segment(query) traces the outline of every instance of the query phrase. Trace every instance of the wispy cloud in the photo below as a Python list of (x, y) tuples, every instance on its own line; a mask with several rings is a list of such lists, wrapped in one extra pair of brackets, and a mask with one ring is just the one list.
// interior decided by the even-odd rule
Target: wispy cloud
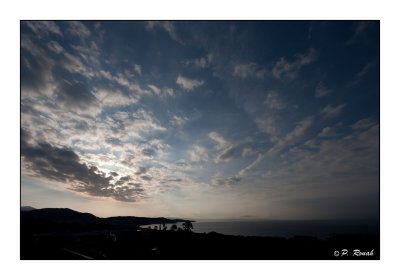
[(317, 135), (320, 137), (325, 138), (332, 137), (336, 135), (336, 133), (334, 129), (335, 128), (330, 127), (326, 127)]
[(233, 75), (239, 77), (243, 79), (253, 77), (251, 78), (264, 79), (267, 75), (267, 71), (261, 66), (253, 62), (252, 63), (240, 64), (238, 64), (234, 66)]
[(322, 114), (324, 118), (332, 118), (338, 116), (343, 110), (346, 106), (346, 104), (341, 104), (336, 106), (328, 105), (322, 109), (320, 113)]
[(321, 81), (316, 87), (315, 90), (315, 97), (320, 98), (328, 96), (333, 92), (333, 90), (326, 87), (325, 86)]
[(146, 28), (152, 30), (150, 29), (154, 29), (156, 27), (164, 29), (169, 35), (172, 39), (182, 44), (183, 44), (183, 40), (178, 36), (174, 23), (170, 21), (150, 21), (146, 22)]
[(368, 27), (369, 26), (369, 22), (367, 21), (357, 21), (354, 25), (353, 32), (352, 36), (345, 42), (345, 45), (349, 45), (354, 44), (365, 31)]
[(163, 99), (174, 97), (175, 97), (175, 92), (173, 88), (163, 87), (165, 88), (156, 87), (158, 86), (150, 84), (148, 85), (147, 85), (151, 90), (154, 94), (155, 95)]
[(209, 157), (207, 149), (202, 146), (198, 145), (193, 145), (193, 146), (188, 152), (189, 159), (193, 162), (199, 163), (206, 162), (208, 161)]
[(239, 183), (241, 181), (241, 177), (240, 177), (236, 175), (229, 177), (223, 177), (219, 174), (215, 174), (217, 175), (214, 175), (211, 181), (212, 185), (220, 187), (222, 186), (229, 187), (232, 185)]
[(265, 116), (267, 117), (258, 118), (257, 117), (255, 121), (257, 125), (257, 126), (260, 131), (269, 134), (273, 139), (277, 139), (275, 138), (280, 135), (280, 129), (275, 118), (270, 116)]
[(152, 85), (151, 84), (147, 86), (157, 95), (160, 95), (161, 91), (162, 90), (157, 87), (158, 86)]
[(26, 25), (34, 32), (42, 36), (44, 35), (48, 35), (50, 33), (55, 34), (60, 36), (64, 36), (61, 30), (57, 24), (53, 21), (25, 21)]
[(313, 125), (314, 119), (313, 117), (307, 117), (297, 123), (295, 128), (284, 136), (284, 137), (279, 139), (275, 145), (269, 150), (268, 149), (268, 154), (275, 154), (280, 152), (289, 146), (295, 143), (303, 137), (308, 129)]
[(206, 56), (198, 58), (187, 60), (184, 63), (186, 66), (200, 69), (204, 69), (210, 67), (214, 57), (212, 53), (210, 53), (206, 55)]
[(263, 161), (266, 155), (264, 154), (258, 154), (256, 159), (251, 163), (244, 168), (239, 171), (237, 175), (240, 179), (241, 178), (247, 175), (248, 172), (261, 162)]
[(286, 58), (282, 57), (277, 61), (272, 71), (273, 76), (278, 79), (284, 79), (284, 78), (292, 80), (292, 79), (296, 78), (301, 68), (309, 64), (314, 61), (315, 61), (316, 57), (316, 52), (313, 48), (309, 49), (309, 50), (307, 54), (299, 54), (295, 55), (295, 59), (291, 62), (287, 61)]
[(186, 91), (191, 91), (200, 86), (204, 84), (204, 81), (202, 80), (191, 79), (180, 75), (178, 75), (176, 82), (176, 83)]
[(208, 135), (211, 140), (216, 143), (215, 148), (216, 152), (217, 150), (217, 155), (215, 159), (216, 162), (224, 161), (228, 161), (234, 156), (236, 149), (235, 145), (234, 145), (229, 141), (227, 140), (221, 135), (217, 132), (213, 131), (208, 134)]
[(350, 84), (351, 86), (355, 86), (357, 84), (372, 70), (375, 65), (375, 62), (368, 62), (355, 74), (353, 80)]
[(365, 118), (358, 121), (351, 126), (353, 130), (362, 130), (367, 129), (376, 124), (374, 120), (371, 118)]
[(105, 107), (109, 107), (128, 106), (134, 104), (138, 102), (138, 98), (125, 94), (120, 91), (114, 90), (116, 91), (113, 91), (105, 89), (100, 89), (96, 91), (95, 90), (94, 94), (101, 104)]
[(287, 105), (285, 102), (283, 102), (281, 98), (279, 93), (275, 91), (269, 91), (265, 100), (264, 103), (268, 108), (278, 110), (284, 109)]
[(47, 45), (49, 49), (57, 54), (59, 54), (64, 51), (64, 49), (58, 42), (54, 41), (50, 41)]
[(254, 151), (252, 147), (250, 146), (246, 146), (244, 147), (243, 147), (241, 155), (243, 156), (241, 157), (246, 157), (250, 156), (254, 154)]
[(320, 187), (332, 184), (333, 188), (323, 188), (323, 192), (331, 192), (337, 195), (340, 193), (345, 194), (363, 192), (367, 189), (374, 192), (379, 191), (376, 184), (379, 180), (376, 174), (379, 174), (379, 136), (379, 125), (375, 123), (362, 131), (356, 130), (343, 136), (319, 139), (317, 138), (306, 141), (311, 144), (312, 149), (303, 149), (300, 145), (290, 151), (294, 161), (288, 164), (278, 166), (274, 166), (272, 170), (266, 172), (265, 177), (271, 180), (281, 178), (286, 178), (293, 181), (296, 181), (298, 185)]
[(142, 75), (142, 67), (138, 64), (134, 64), (134, 70), (137, 74)]
[(150, 87), (149, 86), (150, 90), (144, 88), (131, 77), (135, 76), (127, 71), (123, 72), (125, 73), (119, 72), (112, 74), (106, 70), (101, 70), (96, 74), (99, 76), (110, 81), (128, 89), (131, 93), (135, 94), (139, 97), (141, 96), (151, 94), (149, 93), (157, 91), (158, 87), (154, 86)]
[(171, 118), (170, 122), (175, 126), (181, 127), (182, 126), (188, 121), (190, 121), (188, 120), (190, 119), (185, 116), (179, 116), (175, 115)]
[(230, 142), (226, 140), (223, 136), (218, 133), (218, 132), (213, 131), (208, 134), (209, 138), (213, 140), (216, 144), (216, 148), (219, 150), (221, 150), (227, 148), (229, 145), (230, 147)]
[(90, 37), (91, 33), (91, 31), (87, 28), (85, 24), (79, 21), (68, 21), (69, 27), (67, 30), (68, 33), (81, 39), (81, 40), (85, 40), (86, 38)]

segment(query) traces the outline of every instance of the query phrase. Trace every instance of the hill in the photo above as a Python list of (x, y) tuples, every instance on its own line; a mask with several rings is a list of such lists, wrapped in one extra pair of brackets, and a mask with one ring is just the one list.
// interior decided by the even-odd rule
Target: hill
[(129, 229), (138, 227), (142, 225), (159, 224), (167, 224), (188, 221), (181, 219), (169, 219), (162, 217), (154, 218), (146, 217), (124, 216), (101, 218), (89, 213), (83, 213), (67, 208), (50, 208), (36, 209), (28, 211), (21, 208), (21, 228), (31, 231), (40, 232), (45, 232), (54, 230), (67, 229), (79, 231), (80, 230), (118, 229)]
[(35, 210), (37, 209), (30, 206), (21, 206), (21, 211), (30, 211)]

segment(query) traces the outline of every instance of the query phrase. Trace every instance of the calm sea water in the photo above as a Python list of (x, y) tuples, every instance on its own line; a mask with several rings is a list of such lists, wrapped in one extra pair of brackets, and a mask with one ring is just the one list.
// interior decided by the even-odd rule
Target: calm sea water
[(194, 231), (200, 233), (216, 232), (231, 235), (256, 236), (290, 237), (298, 235), (309, 236), (313, 236), (321, 238), (326, 238), (333, 234), (379, 234), (379, 222), (375, 221), (327, 221), (322, 221), (201, 221), (193, 223)]

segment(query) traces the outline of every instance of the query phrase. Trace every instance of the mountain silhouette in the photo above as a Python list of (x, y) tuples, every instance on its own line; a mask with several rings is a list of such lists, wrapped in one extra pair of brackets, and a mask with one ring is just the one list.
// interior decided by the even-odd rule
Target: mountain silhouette
[(24, 219), (40, 220), (49, 222), (62, 223), (88, 223), (99, 222), (100, 218), (97, 217), (92, 214), (88, 213), (83, 213), (72, 210), (68, 208), (45, 208), (41, 209), (37, 209), (29, 211), (24, 211), (21, 216)]
[(83, 229), (95, 228), (99, 229), (128, 228), (134, 228), (142, 225), (175, 223), (188, 221), (189, 220), (177, 219), (169, 219), (162, 217), (155, 218), (128, 216), (120, 216), (104, 218), (101, 218), (89, 213), (83, 213), (67, 208), (50, 208), (36, 209), (28, 211), (21, 208), (21, 221), (22, 225), (32, 225), (34, 224), (45, 231), (51, 228), (59, 228), (72, 227), (76, 229), (82, 228)]
[(36, 208), (29, 206), (21, 206), (21, 211), (29, 211), (36, 210)]

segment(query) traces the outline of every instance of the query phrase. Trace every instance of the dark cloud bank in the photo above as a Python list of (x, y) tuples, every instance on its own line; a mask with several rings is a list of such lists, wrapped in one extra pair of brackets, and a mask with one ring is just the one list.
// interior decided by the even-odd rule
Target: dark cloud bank
[(110, 197), (120, 201), (133, 202), (145, 197), (144, 189), (129, 176), (121, 177), (118, 181), (113, 180), (118, 174), (114, 171), (109, 177), (95, 166), (90, 166), (81, 162), (80, 157), (74, 152), (65, 148), (60, 148), (44, 142), (33, 145), (29, 143), (30, 137), (29, 132), (21, 128), (21, 155), (25, 166), (37, 176), (60, 182), (69, 184), (71, 190), (87, 194), (92, 196), (103, 197)]

